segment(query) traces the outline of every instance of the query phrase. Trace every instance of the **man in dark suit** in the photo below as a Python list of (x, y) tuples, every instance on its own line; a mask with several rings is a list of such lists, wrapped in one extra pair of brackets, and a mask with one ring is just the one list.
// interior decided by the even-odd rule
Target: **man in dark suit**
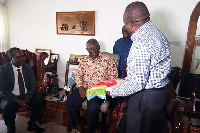
[(30, 65), (25, 64), (25, 59), (22, 51), (18, 48), (14, 47), (9, 50), (9, 53), (12, 61), (0, 67), (0, 100), (1, 98), (0, 105), (2, 109), (3, 117), (3, 118), (7, 127), (8, 133), (15, 133), (16, 129), (15, 124), (16, 112), (21, 111), (25, 111), (29, 107), (31, 107), (31, 113), (30, 120), (28, 123), (27, 131), (31, 131), (33, 130), (37, 132), (43, 132), (44, 130), (45, 129), (39, 127), (35, 122), (37, 121), (41, 121), (42, 113), (43, 107), (44, 109), (45, 102), (37, 88), (37, 85), (34, 73)]

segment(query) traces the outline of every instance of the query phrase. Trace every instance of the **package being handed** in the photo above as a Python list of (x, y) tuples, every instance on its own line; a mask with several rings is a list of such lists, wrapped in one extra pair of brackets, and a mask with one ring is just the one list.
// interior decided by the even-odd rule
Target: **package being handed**
[(107, 88), (118, 84), (119, 83), (121, 83), (121, 79), (120, 81), (117, 77), (116, 79), (107, 80), (93, 85), (88, 89), (86, 91), (86, 96), (88, 101), (97, 96), (102, 99), (105, 99), (106, 95), (106, 90)]

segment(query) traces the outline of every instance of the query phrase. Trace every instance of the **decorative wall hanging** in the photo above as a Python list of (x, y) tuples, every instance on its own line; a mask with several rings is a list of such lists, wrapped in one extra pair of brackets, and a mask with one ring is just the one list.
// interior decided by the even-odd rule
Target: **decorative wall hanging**
[(80, 11), (78, 12), (56, 12), (56, 16), (57, 30), (57, 34), (63, 34), (80, 35), (95, 35), (95, 11)]

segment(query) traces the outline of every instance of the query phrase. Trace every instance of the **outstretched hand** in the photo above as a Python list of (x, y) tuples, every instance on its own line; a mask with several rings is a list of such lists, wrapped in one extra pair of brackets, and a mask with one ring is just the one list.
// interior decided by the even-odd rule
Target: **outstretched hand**
[(27, 104), (28, 100), (22, 100), (24, 101), (20, 100), (16, 100), (17, 104), (20, 106), (19, 111), (22, 112), (27, 110), (28, 106)]
[(86, 89), (82, 86), (78, 88), (81, 99), (82, 97), (85, 101), (86, 99)]
[(110, 96), (110, 91), (106, 91), (106, 95), (109, 96)]
[(116, 78), (113, 79), (117, 82), (117, 85), (115, 85), (112, 87), (112, 86), (107, 88), (106, 94), (107, 96), (111, 96), (110, 93), (110, 92), (113, 88), (113, 87), (116, 88), (114, 86), (117, 86), (123, 82), (124, 82), (124, 79)]
[(116, 78), (113, 79), (118, 83), (116, 84), (120, 84), (125, 81), (123, 80), (125, 79)]

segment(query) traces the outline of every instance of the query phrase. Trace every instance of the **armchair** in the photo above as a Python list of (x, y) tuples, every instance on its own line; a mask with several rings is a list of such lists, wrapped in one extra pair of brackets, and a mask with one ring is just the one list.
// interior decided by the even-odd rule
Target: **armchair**
[[(109, 107), (110, 104), (109, 101), (105, 100), (107, 101), (103, 102), (100, 108), (100, 110), (102, 114), (102, 121), (101, 128), (101, 132), (104, 133), (106, 132), (107, 122), (107, 111)], [(67, 62), (66, 69), (65, 77), (66, 83), (65, 83), (67, 87), (68, 80), (69, 66), (71, 64), (75, 65), (79, 65), (79, 63), (75, 62), (77, 63), (72, 62), (74, 63)], [(102, 52), (105, 54), (111, 56), (114, 60), (117, 66), (118, 66), (119, 60), (119, 55), (115, 54), (113, 54), (106, 52)], [(82, 107), (81, 109), (84, 113), (83, 112), (84, 116), (86, 114), (85, 111), (87, 108), (87, 100), (86, 100), (82, 103)], [(69, 126), (68, 131), (71, 131), (71, 129)]]
[[(37, 86), (40, 92), (44, 92), (46, 90), (46, 86), (43, 80), (44, 74), (44, 58), (45, 60), (48, 56), (48, 54), (44, 52), (43, 52), (38, 55), (34, 53), (33, 53), (26, 49), (27, 50), (22, 50), (22, 51), (24, 54), (27, 65), (28, 63), (33, 68), (36, 78), (37, 82)], [(11, 61), (10, 57), (9, 59), (8, 51), (6, 52), (0, 52), (0, 66), (6, 64), (6, 63)], [(0, 106), (0, 116), (2, 113), (2, 111)], [(0, 101), (1, 103), (1, 99)], [(0, 117), (1, 119), (1, 115)]]

